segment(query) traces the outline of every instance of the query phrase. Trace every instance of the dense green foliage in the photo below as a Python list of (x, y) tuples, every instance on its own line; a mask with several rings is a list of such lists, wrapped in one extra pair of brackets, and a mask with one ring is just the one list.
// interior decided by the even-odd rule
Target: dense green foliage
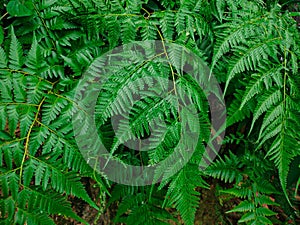
[[(168, 224), (178, 218), (172, 208), (176, 208), (185, 224), (193, 225), (200, 197), (199, 188), (208, 188), (209, 177), (229, 184), (221, 192), (240, 198), (240, 203), (229, 212), (241, 214), (239, 222), (246, 224), (280, 224), (272, 207), (281, 207), (292, 221), (297, 217), (295, 196), (300, 182), (299, 171), (300, 159), (300, 81), (298, 64), (300, 58), (299, 13), (300, 5), (294, 1), (284, 2), (253, 0), (184, 0), (180, 1), (128, 0), (42, 0), (1, 0), (0, 41), (0, 224), (55, 224), (51, 216), (60, 214), (88, 224), (73, 212), (68, 196), (74, 196), (82, 199), (101, 212), (112, 204), (118, 205), (115, 222), (129, 224)], [(142, 99), (130, 114), (131, 127), (138, 138), (145, 139), (149, 135), (151, 122), (155, 117), (163, 118), (168, 126), (164, 134), (156, 133), (159, 143), (151, 143), (149, 151), (139, 152), (122, 145), (132, 138), (127, 130), (120, 130), (123, 139), (118, 139), (110, 122), (112, 117), (122, 111), (122, 95), (130, 100), (139, 86), (120, 94), (125, 83), (143, 76), (159, 77), (164, 76), (177, 84), (185, 84), (189, 89), (185, 92), (196, 104), (200, 127), (200, 136), (193, 155), (188, 162), (178, 161), (170, 167), (163, 163), (156, 172), (156, 177), (169, 177), (161, 183), (142, 187), (127, 186), (113, 183), (90, 167), (81, 154), (74, 138), (72, 117), (77, 110), (84, 110), (77, 103), (75, 94), (78, 83), (87, 69), (97, 66), (95, 59), (112, 49), (123, 44), (147, 40), (157, 40), (163, 43), (171, 42), (188, 49), (207, 63), (223, 89), (228, 113), (226, 128), (227, 135), (218, 158), (204, 171), (198, 170), (210, 133), (209, 108), (202, 91), (194, 87), (188, 77), (177, 69), (178, 61), (178, 48), (163, 52), (173, 65), (164, 65), (151, 60), (142, 65), (129, 65), (109, 80), (99, 95), (95, 109), (98, 133), (114, 158), (132, 165), (152, 165), (171, 155), (180, 141), (180, 128), (189, 125), (189, 116), (179, 118), (176, 111), (169, 103), (153, 97)], [(82, 182), (83, 176), (94, 180), (102, 195), (110, 196), (107, 204), (97, 205), (89, 196)], [(152, 86), (150, 81), (142, 85)]]

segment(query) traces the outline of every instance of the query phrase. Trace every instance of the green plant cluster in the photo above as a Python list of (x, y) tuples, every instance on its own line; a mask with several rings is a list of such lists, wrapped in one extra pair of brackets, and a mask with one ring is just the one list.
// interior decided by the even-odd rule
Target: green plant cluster
[[(221, 192), (239, 199), (240, 203), (228, 212), (240, 214), (239, 224), (286, 224), (275, 217), (280, 207), (292, 221), (298, 217), (296, 195), (300, 180), (300, 94), (299, 61), (300, 57), (299, 14), (300, 5), (297, 1), (227, 0), (161, 0), (5, 0), (1, 0), (0, 41), (0, 224), (42, 224), (54, 224), (53, 215), (63, 215), (83, 223), (89, 224), (73, 212), (70, 197), (80, 198), (101, 212), (112, 205), (119, 205), (114, 222), (132, 225), (181, 223), (177, 219), (188, 225), (194, 224), (196, 212), (201, 196), (198, 188), (208, 188), (211, 177), (227, 183)], [(164, 76), (178, 85), (182, 84), (188, 87), (185, 94), (195, 103), (200, 126), (200, 136), (194, 152), (188, 162), (177, 161), (173, 164), (162, 164), (156, 171), (155, 177), (166, 177), (162, 183), (139, 187), (113, 183), (89, 165), (80, 152), (75, 139), (72, 120), (76, 111), (82, 111), (75, 93), (81, 78), (88, 69), (101, 67), (95, 59), (118, 46), (134, 42), (156, 40), (162, 43), (172, 43), (184, 47), (203, 60), (209, 67), (223, 89), (227, 110), (226, 136), (220, 153), (215, 161), (204, 171), (198, 170), (209, 139), (211, 121), (205, 95), (186, 74), (180, 74), (180, 48), (167, 49), (161, 53), (171, 61), (170, 66), (151, 60), (141, 65), (127, 65), (107, 81), (97, 100), (95, 108), (95, 121), (99, 136), (114, 159), (133, 165), (153, 165), (170, 156), (180, 141), (182, 127), (192, 127), (194, 117), (187, 113), (178, 118), (177, 111), (168, 101), (153, 97), (145, 98), (135, 104), (130, 114), (130, 131), (120, 125), (121, 138), (115, 134), (111, 121), (113, 116), (122, 112), (124, 101), (129, 101), (141, 87), (124, 88), (125, 83), (139, 78)], [(150, 150), (143, 152), (135, 151), (122, 144), (133, 138), (130, 134), (133, 129), (136, 137), (144, 139), (151, 133), (151, 125), (154, 118), (162, 118), (167, 124), (164, 135), (158, 132), (156, 142), (150, 144)], [(88, 194), (83, 182), (84, 176), (95, 181), (95, 187), (109, 200), (98, 205)], [(153, 89), (151, 80), (145, 78), (145, 83), (139, 85)]]

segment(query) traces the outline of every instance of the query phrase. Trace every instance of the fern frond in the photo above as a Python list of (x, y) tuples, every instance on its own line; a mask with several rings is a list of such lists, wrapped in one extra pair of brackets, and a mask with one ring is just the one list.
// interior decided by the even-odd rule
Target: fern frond
[[(70, 203), (66, 201), (65, 197), (63, 197), (57, 193), (53, 192), (46, 192), (36, 189), (29, 187), (25, 187), (25, 189), (20, 192), (18, 197), (19, 199), (19, 207), (28, 212), (34, 212), (38, 207), (42, 212), (43, 213), (44, 212), (48, 214), (61, 214), (77, 220), (87, 225), (86, 221), (83, 220), (73, 212)], [(28, 218), (28, 223), (30, 220), (30, 218)]]
[[(282, 95), (281, 90), (276, 87), (274, 87), (268, 91), (262, 96), (261, 97), (257, 107), (256, 107), (253, 118), (252, 123), (250, 130), (252, 130), (253, 126), (256, 121), (263, 113), (268, 111), (271, 107), (272, 106), (278, 104), (281, 100), (282, 102)], [(279, 112), (279, 114), (283, 114), (281, 113)]]
[(246, 21), (238, 21), (239, 23), (237, 27), (237, 24), (233, 24), (228, 23), (216, 27), (214, 28), (223, 32), (218, 32), (217, 35), (219, 35), (218, 42), (214, 51), (212, 62), (211, 70), (213, 70), (219, 59), (233, 48), (233, 47), (241, 45), (241, 43), (245, 43), (247, 38), (264, 32), (259, 25), (261, 23), (265, 22), (265, 19), (258, 17), (260, 18), (254, 18), (250, 20)]
[(271, 46), (278, 42), (278, 39), (274, 38), (276, 39), (268, 39), (252, 46), (246, 48), (239, 46), (237, 46), (235, 52), (236, 60), (233, 60), (233, 62), (230, 66), (230, 68), (228, 74), (225, 88), (224, 93), (227, 89), (230, 81), (234, 78), (236, 74), (241, 73), (245, 71), (253, 70), (255, 68), (259, 68), (261, 61), (267, 60), (268, 56), (272, 53), (276, 51), (277, 50), (271, 49), (270, 51), (270, 46)]
[[(51, 184), (52, 188), (60, 193), (66, 192), (66, 194), (71, 194), (84, 200), (94, 207), (98, 208), (95, 204), (90, 198), (85, 191), (84, 187), (80, 181), (80, 177), (79, 177), (73, 172), (63, 172), (63, 168), (60, 167), (60, 162), (55, 160), (55, 158), (46, 160), (40, 157), (39, 160), (35, 159), (29, 160), (27, 165), (25, 166), (24, 171), (24, 181), (25, 185), (30, 183), (32, 178), (35, 173), (39, 172), (41, 174), (36, 174), (37, 177), (36, 182), (42, 181), (44, 188), (47, 184), (50, 177), (51, 179)], [(36, 170), (39, 166), (40, 169)], [(47, 170), (42, 168), (48, 168)], [(40, 178), (43, 177), (43, 180)]]
[(220, 159), (216, 161), (205, 170), (205, 173), (215, 178), (220, 179), (226, 182), (233, 182), (235, 179), (237, 183), (243, 178), (242, 175), (241, 171), (239, 169), (243, 167), (243, 163), (239, 161), (239, 158), (231, 152), (230, 151), (229, 156), (225, 156), (224, 160)]
[(27, 67), (25, 71), (34, 74), (39, 74), (41, 71), (42, 73), (44, 68), (45, 70), (46, 64), (46, 63), (43, 57), (43, 53), (41, 47), (39, 46), (35, 35), (34, 35), (31, 48), (29, 52), (28, 53), (25, 63), (25, 64)]
[(16, 37), (13, 26), (12, 28), (11, 26), (11, 39), (9, 55), (9, 67), (12, 69), (18, 70), (19, 69), (22, 67), (24, 62), (23, 57), (23, 52), (22, 47), (20, 43)]
[(264, 87), (268, 90), (272, 85), (272, 79), (276, 82), (278, 86), (282, 86), (282, 81), (280, 72), (282, 68), (280, 65), (279, 67), (263, 69), (259, 74), (252, 74), (250, 82), (251, 83), (247, 84), (247, 88), (245, 92), (243, 97), (243, 101), (241, 102), (240, 109), (243, 108), (246, 103), (250, 101), (250, 99), (259, 94), (261, 94), (264, 89)]
[(174, 34), (174, 13), (169, 11), (167, 11), (162, 15), (160, 27), (164, 36), (165, 39), (171, 40), (174, 38), (172, 38)]
[(7, 56), (3, 48), (1, 46), (0, 48), (0, 68), (6, 68), (7, 66), (8, 61)]
[(175, 175), (170, 184), (167, 194), (170, 198), (170, 202), (175, 205), (176, 209), (179, 211), (182, 218), (186, 224), (190, 225), (194, 224), (196, 209), (198, 205), (199, 197), (199, 193), (194, 189), (201, 184), (203, 185), (203, 181), (201, 177), (200, 172), (195, 166), (187, 164), (179, 173)]
[(130, 43), (135, 40), (136, 34), (136, 29), (137, 29), (136, 25), (137, 21), (132, 18), (126, 18), (126, 19), (122, 21), (121, 27), (122, 39), (122, 43), (125, 44)]

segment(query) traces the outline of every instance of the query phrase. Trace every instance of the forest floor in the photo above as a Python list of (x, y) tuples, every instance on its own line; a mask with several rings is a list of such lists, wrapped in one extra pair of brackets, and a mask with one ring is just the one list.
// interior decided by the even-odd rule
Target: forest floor
[[(199, 191), (201, 194), (201, 199), (196, 214), (195, 225), (224, 225), (237, 224), (238, 216), (233, 214), (226, 214), (226, 211), (230, 210), (235, 205), (239, 203), (234, 199), (228, 200), (223, 198), (222, 196), (215, 196), (217, 185), (216, 180), (210, 187), (210, 189), (200, 189)], [(80, 199), (69, 199), (72, 203), (73, 209), (79, 216), (86, 220), (89, 224), (94, 225), (110, 225), (114, 224), (113, 219), (117, 209), (116, 207), (109, 207), (105, 212), (100, 215), (97, 210), (91, 207), (85, 202)], [(82, 225), (82, 223), (74, 221), (73, 219), (66, 218), (61, 216), (57, 216), (54, 218), (56, 224), (61, 225)], [(99, 193), (99, 189), (95, 189), (91, 189), (92, 198), (96, 199)], [(181, 221), (181, 220), (178, 215), (178, 220)]]
[[(237, 198), (233, 198), (225, 194), (220, 194), (220, 190), (224, 188), (230, 188), (230, 185), (224, 183), (220, 183), (220, 181), (215, 179), (211, 179), (207, 182), (211, 184), (209, 189), (198, 189), (201, 196), (195, 219), (195, 225), (236, 225), (241, 216), (235, 213), (225, 213), (240, 203), (241, 200)], [(114, 225), (113, 220), (117, 210), (117, 205), (113, 204), (101, 214), (95, 209), (91, 207), (83, 200), (76, 198), (70, 198), (69, 200), (72, 204), (73, 209), (76, 214), (85, 220), (91, 225)], [(296, 222), (289, 222), (288, 216), (279, 207), (275, 207), (273, 210), (278, 213), (276, 217), (279, 222), (274, 225), (282, 224), (289, 225), (287, 224), (300, 225), (300, 218), (298, 218)], [(99, 188), (92, 188), (94, 184), (92, 180), (87, 180), (82, 181), (88, 190), (87, 190), (92, 199), (99, 205), (100, 201), (98, 197), (99, 195)], [(62, 216), (55, 216), (54, 218), (56, 225), (83, 225), (83, 224), (72, 219), (66, 218)], [(178, 216), (178, 224), (183, 224), (181, 219), (174, 209), (170, 209), (171, 212)], [(175, 225), (175, 223), (170, 223), (170, 225)], [(116, 224), (119, 225), (126, 225), (124, 224)]]

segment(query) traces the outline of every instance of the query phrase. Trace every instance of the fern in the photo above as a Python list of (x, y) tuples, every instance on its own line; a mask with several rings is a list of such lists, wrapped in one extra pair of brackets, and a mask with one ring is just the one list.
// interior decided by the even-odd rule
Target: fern
[[(36, 11), (36, 16), (32, 16), (32, 21), (40, 21), (49, 33), (46, 38), (37, 27), (31, 34), (32, 42), (27, 51), (23, 51), (21, 42), (16, 35), (16, 29), (19, 35), (29, 35), (17, 29), (19, 20), (15, 20), (15, 25), (10, 27), (10, 37), (6, 39), (7, 52), (1, 47), (2, 60), (1, 67), (1, 83), (3, 87), (0, 94), (2, 115), (1, 120), (1, 139), (0, 146), (1, 172), (0, 176), (1, 196), (1, 224), (54, 224), (50, 216), (56, 214), (61, 214), (75, 219), (83, 223), (88, 224), (73, 212), (67, 197), (72, 195), (83, 199), (93, 207), (98, 209), (98, 207), (88, 195), (78, 175), (82, 172), (87, 176), (93, 177), (93, 171), (83, 158), (72, 139), (72, 125), (65, 122), (71, 120), (73, 104), (71, 97), (66, 94), (60, 95), (56, 85), (59, 81), (54, 81), (47, 78), (63, 77), (62, 67), (58, 63), (62, 61), (55, 55), (47, 60), (43, 57), (48, 55), (47, 45), (52, 43), (53, 37), (48, 26), (52, 26), (52, 30), (70, 29), (69, 23), (60, 26), (53, 23), (64, 23), (57, 18), (45, 23), (44, 18), (46, 12), (55, 2), (50, 3), (40, 2), (36, 7), (41, 7), (42, 13)], [(59, 14), (54, 13), (47, 18), (53, 18)], [(63, 42), (61, 46), (65, 46)]]
[(175, 175), (170, 184), (167, 196), (170, 197), (170, 204), (174, 204), (176, 208), (180, 213), (182, 218), (186, 224), (194, 224), (194, 217), (199, 200), (199, 193), (194, 189), (198, 186), (206, 187), (204, 180), (200, 177), (201, 174), (194, 165), (187, 164), (179, 173)]
[[(131, 189), (125, 186), (118, 185), (114, 187), (112, 192), (112, 196), (115, 196), (109, 201), (112, 203), (117, 200), (121, 200), (117, 213), (115, 220), (115, 222), (121, 222), (129, 224), (169, 224), (170, 221), (175, 221), (175, 220), (170, 213), (160, 207), (163, 204), (161, 196), (165, 193), (162, 191), (158, 192), (158, 191), (150, 187), (136, 189)], [(156, 193), (152, 195), (151, 193)]]
[[(238, 223), (255, 224), (273, 224), (273, 222), (268, 218), (277, 214), (269, 208), (274, 205), (278, 206), (279, 204), (275, 202), (270, 195), (279, 193), (277, 191), (270, 181), (270, 172), (272, 168), (267, 162), (263, 164), (259, 158), (263, 155), (251, 155), (251, 152), (246, 152), (243, 157), (238, 157), (232, 153), (230, 153), (230, 158), (226, 157), (217, 161), (209, 167), (206, 173), (216, 178), (222, 179), (226, 182), (234, 182), (233, 188), (222, 190), (219, 192), (228, 194), (243, 199), (240, 203), (227, 213), (241, 213), (243, 214), (239, 220)], [(258, 166), (254, 164), (258, 159), (262, 163)]]
[[(280, 195), (275, 189), (282, 189), (286, 199), (292, 204), (288, 182), (292, 162), (299, 157), (299, 83), (299, 27), (295, 21), (298, 12), (291, 13), (287, 3), (256, 0), (171, 1), (79, 0), (28, 0), (22, 1), (10, 0), (1, 11), (0, 38), (0, 224), (54, 224), (52, 217), (59, 214), (75, 219), (81, 223), (88, 224), (73, 212), (69, 199), (75, 196), (103, 213), (105, 203), (105, 197), (99, 207), (87, 193), (80, 177), (94, 179), (104, 198), (110, 190), (112, 194), (107, 206), (119, 205), (114, 222), (130, 224), (167, 224), (179, 217), (171, 208), (177, 209), (184, 224), (193, 224), (200, 198), (199, 189), (208, 187), (203, 177), (211, 177), (230, 184), (221, 192), (239, 198), (239, 204), (229, 211), (241, 215), (239, 223), (254, 224), (275, 224), (273, 206), (279, 207)], [(114, 179), (122, 182), (126, 164), (156, 169), (145, 177), (139, 177), (143, 182), (147, 181), (151, 186), (136, 187), (110, 183), (105, 173), (98, 174), (97, 169), (104, 167), (108, 171), (113, 160), (119, 163), (121, 172)], [(217, 109), (207, 103), (209, 94), (226, 99), (228, 116), (226, 125), (211, 135), (212, 118), (208, 115)], [(213, 156), (207, 154), (206, 145), (213, 149), (214, 139), (226, 128), (228, 133), (216, 161), (204, 171), (199, 170), (204, 164), (211, 163)], [(216, 77), (225, 93), (221, 96), (220, 91), (207, 85), (212, 77)], [(194, 63), (192, 54), (206, 62), (212, 71), (207, 71), (203, 64)], [(99, 137), (108, 152), (98, 151), (99, 143), (90, 140)], [(292, 217), (296, 217), (288, 207), (282, 204), (282, 208)], [(95, 118), (84, 120), (90, 112), (95, 112)], [(71, 122), (79, 122), (81, 126), (73, 127)], [(91, 122), (94, 127), (98, 132), (91, 131)], [(205, 73), (210, 73), (209, 77), (201, 76)], [(135, 151), (139, 147), (146, 151)], [(99, 154), (105, 159), (99, 161)]]
[[(298, 37), (292, 38), (289, 32), (294, 31), (298, 34), (294, 25), (284, 13), (278, 21), (275, 15), (280, 9), (278, 5), (268, 11), (265, 17), (258, 16), (252, 20), (245, 21), (238, 19), (239, 26), (235, 28), (236, 32), (231, 32), (227, 34), (223, 31), (220, 35), (222, 41), (216, 45), (214, 58), (212, 64), (214, 68), (221, 57), (226, 58), (231, 57), (229, 60), (229, 68), (227, 71), (226, 88), (228, 88), (232, 79), (236, 80), (235, 76), (239, 75), (239, 79), (244, 79), (246, 83), (241, 84), (247, 91), (241, 90), (243, 97), (236, 95), (239, 108), (234, 104), (228, 109), (236, 113), (229, 119), (236, 121), (247, 119), (246, 112), (247, 111), (254, 115), (250, 127), (250, 132), (255, 128), (254, 123), (260, 123), (255, 127), (260, 127), (256, 149), (264, 148), (267, 156), (273, 155), (273, 159), (278, 170), (283, 189), (286, 190), (286, 181), (290, 163), (294, 157), (298, 154), (297, 150), (289, 150), (295, 148), (290, 145), (292, 139), (298, 139), (296, 133), (291, 134), (288, 130), (293, 130), (299, 123), (295, 116), (299, 110), (297, 106), (293, 104), (293, 91), (299, 88), (292, 89), (298, 82), (294, 74), (294, 70), (298, 70), (296, 63), (286, 61), (289, 57), (297, 61), (295, 57), (298, 53)], [(248, 108), (247, 104), (256, 104), (256, 107), (252, 107)], [(254, 34), (256, 37), (257, 43), (251, 40)], [(257, 121), (263, 115), (263, 121)], [(287, 121), (293, 120), (293, 126)], [(233, 27), (233, 22), (228, 24)], [(268, 30), (262, 28), (268, 26)], [(265, 60), (271, 60), (272, 64)], [(229, 53), (231, 50), (233, 57)], [(249, 25), (252, 29), (248, 30)], [(283, 24), (281, 21), (287, 21)], [(264, 25), (260, 25), (263, 21)]]

